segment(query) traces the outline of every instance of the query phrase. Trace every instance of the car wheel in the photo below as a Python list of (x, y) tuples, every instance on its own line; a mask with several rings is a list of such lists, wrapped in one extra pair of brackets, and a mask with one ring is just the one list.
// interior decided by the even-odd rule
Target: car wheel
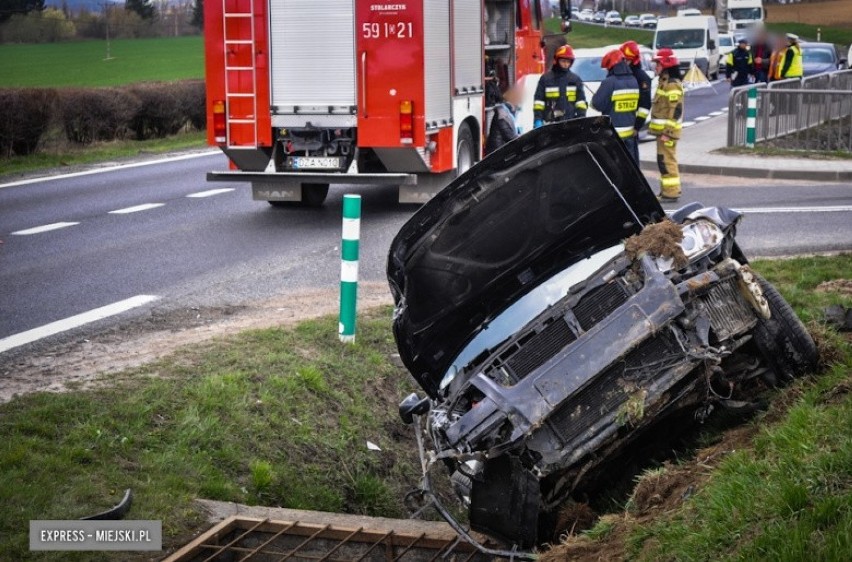
[(786, 381), (813, 371), (818, 365), (819, 355), (815, 342), (790, 305), (771, 283), (759, 276), (755, 275), (766, 299), (772, 316), (767, 320), (761, 320), (755, 330), (755, 341), (776, 377)]
[(473, 136), (468, 125), (462, 125), (459, 134), (457, 144), (457, 162), (456, 175), (459, 176), (471, 168), (476, 161), (476, 146), (474, 142)]

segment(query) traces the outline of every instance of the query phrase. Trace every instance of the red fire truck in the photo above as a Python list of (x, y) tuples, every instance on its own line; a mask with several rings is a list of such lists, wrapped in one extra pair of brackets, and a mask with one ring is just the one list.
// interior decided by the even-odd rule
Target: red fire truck
[[(322, 205), (331, 184), (400, 185), (400, 202), (422, 202), (479, 159), (490, 106), (504, 89), (516, 81), (536, 80), (545, 69), (545, 44), (546, 36), (543, 21), (552, 15), (549, 0), (295, 0), (207, 0), (205, 9), (206, 81), (209, 144), (219, 146), (230, 160), (230, 170), (208, 173), (208, 181), (250, 181), (254, 198), (278, 205), (296, 202), (312, 206)], [(568, 0), (560, 0), (564, 31), (571, 13)]]

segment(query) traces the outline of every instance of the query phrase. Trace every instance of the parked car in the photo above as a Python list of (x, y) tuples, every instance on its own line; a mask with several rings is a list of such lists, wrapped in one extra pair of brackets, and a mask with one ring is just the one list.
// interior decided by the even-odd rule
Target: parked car
[[(601, 82), (607, 77), (607, 71), (601, 65), (601, 60), (606, 53), (619, 47), (619, 45), (611, 45), (606, 47), (596, 48), (583, 48), (574, 50), (575, 60), (571, 70), (583, 80), (586, 98), (589, 102), (600, 86)], [(644, 47), (640, 47), (642, 54), (642, 67), (652, 80), (652, 99), (658, 84), (658, 79), (655, 74), (652, 59), (653, 54), (651, 50)], [(595, 116), (600, 114), (589, 105), (587, 116)]]
[(622, 19), (620, 14), (616, 11), (611, 11), (606, 13), (604, 22), (608, 25), (622, 25)]
[(690, 204), (674, 213), (670, 223), (653, 190), (607, 121), (600, 117), (570, 120), (535, 129), (497, 150), (450, 183), (411, 217), (391, 243), (387, 272), (396, 308), (392, 327), (401, 359), (428, 396), (409, 395), (399, 406), (403, 422), (415, 424), (423, 471), (421, 498), (428, 498), (457, 530), (464, 531), (432, 484), (438, 469), (448, 469), (452, 486), (469, 513), (469, 527), (521, 548), (529, 548), (551, 538), (558, 509), (569, 496), (605, 471), (624, 471), (623, 463), (613, 462), (644, 434), (668, 435), (721, 409), (753, 407), (765, 388), (808, 372), (819, 361), (816, 345), (791, 308), (775, 288), (751, 269), (735, 238), (742, 215), (729, 209)]
[(579, 9), (575, 7), (571, 9), (571, 15), (572, 19), (579, 20), (580, 20), (580, 15), (581, 13)]
[(594, 12), (590, 9), (585, 9), (580, 12), (580, 14), (578, 18), (580, 21), (591, 22), (594, 20)]
[(646, 13), (639, 16), (640, 21), (643, 28), (656, 28), (658, 18), (653, 14)]
[(802, 52), (804, 76), (810, 76), (816, 74), (846, 69), (848, 66), (849, 61), (840, 54), (835, 44), (828, 43), (804, 42), (800, 44)]
[(638, 15), (629, 15), (624, 18), (624, 25), (628, 27), (642, 27), (642, 23)]
[(719, 33), (718, 37), (719, 63), (720, 68), (723, 69), (726, 65), (726, 55), (738, 47), (733, 33)]
[(599, 11), (594, 14), (593, 21), (596, 23), (605, 23), (606, 16), (606, 12), (602, 11)]

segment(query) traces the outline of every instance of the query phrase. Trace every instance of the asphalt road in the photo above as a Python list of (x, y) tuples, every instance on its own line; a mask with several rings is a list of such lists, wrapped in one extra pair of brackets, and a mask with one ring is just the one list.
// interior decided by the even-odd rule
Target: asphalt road
[[(323, 209), (275, 209), (251, 199), (247, 185), (207, 184), (204, 173), (224, 166), (224, 157), (218, 154), (180, 161), (0, 188), (0, 334), (3, 338), (139, 295), (159, 296), (155, 306), (161, 308), (232, 305), (263, 300), (297, 288), (336, 287), (338, 280), (342, 192), (355, 192), (363, 195), (361, 279), (383, 282), (386, 253), (391, 239), (416, 208), (397, 204), (395, 187), (334, 187)], [(685, 186), (686, 197), (707, 204), (746, 209), (747, 215), (739, 235), (740, 244), (751, 254), (770, 255), (852, 249), (852, 185), (774, 185), (739, 179), (709, 180), (705, 186)]]

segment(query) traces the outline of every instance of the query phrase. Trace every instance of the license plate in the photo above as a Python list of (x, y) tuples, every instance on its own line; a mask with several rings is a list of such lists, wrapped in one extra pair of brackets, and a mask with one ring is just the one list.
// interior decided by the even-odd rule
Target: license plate
[(287, 164), (289, 168), (298, 170), (307, 169), (339, 169), (341, 166), (341, 158), (337, 157), (288, 157)]

